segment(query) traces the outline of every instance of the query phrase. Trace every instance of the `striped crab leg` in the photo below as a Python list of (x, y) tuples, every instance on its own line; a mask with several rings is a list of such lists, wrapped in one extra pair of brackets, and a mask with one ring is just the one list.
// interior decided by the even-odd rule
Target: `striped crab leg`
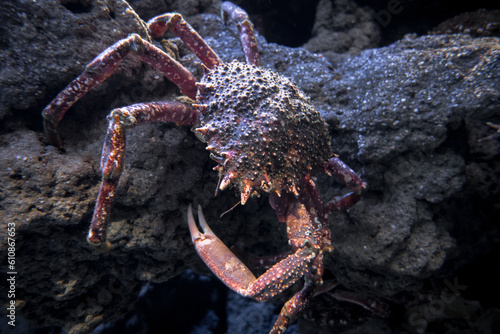
[(87, 239), (90, 244), (103, 251), (109, 249), (110, 243), (106, 241), (106, 230), (117, 185), (122, 172), (125, 152), (126, 130), (140, 124), (162, 121), (163, 122), (173, 122), (179, 125), (193, 125), (196, 121), (198, 117), (198, 110), (189, 105), (177, 102), (152, 102), (148, 103), (140, 103), (125, 107), (114, 109), (108, 117), (109, 124), (103, 147), (101, 161), (102, 179)]
[(248, 15), (244, 10), (230, 2), (223, 2), (222, 5), (222, 10), (221, 10), (223, 19), (226, 23), (228, 19), (229, 19), (237, 25), (239, 32), (241, 41), (244, 51), (246, 59), (248, 64), (254, 65), (260, 67), (260, 57), (256, 40), (253, 25), (250, 21)]

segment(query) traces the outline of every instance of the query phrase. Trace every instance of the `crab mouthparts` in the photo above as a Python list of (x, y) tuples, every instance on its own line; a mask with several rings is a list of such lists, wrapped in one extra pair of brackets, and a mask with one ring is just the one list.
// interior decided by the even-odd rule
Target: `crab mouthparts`
[[(252, 195), (258, 195), (258, 190), (253, 188), (253, 183), (248, 180), (240, 181), (239, 189), (241, 196), (241, 205), (244, 205), (247, 201)], [(231, 183), (235, 182), (238, 178), (238, 174), (235, 172), (227, 172), (223, 178), (219, 182), (218, 189), (222, 191), (228, 187)], [(215, 168), (220, 168), (220, 165)]]

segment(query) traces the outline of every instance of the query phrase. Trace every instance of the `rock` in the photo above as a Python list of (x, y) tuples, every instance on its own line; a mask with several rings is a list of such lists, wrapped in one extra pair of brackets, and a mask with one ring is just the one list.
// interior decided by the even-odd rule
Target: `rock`
[(500, 37), (500, 10), (487, 10), (483, 8), (473, 12), (467, 12), (456, 16), (441, 23), (430, 32), (432, 34), (452, 34), (461, 33), (468, 34), (474, 37), (486, 37), (493, 36)]
[(363, 50), (376, 47), (380, 44), (380, 26), (376, 24), (375, 20), (370, 11), (358, 5), (354, 2), (345, 0), (338, 0), (334, 1), (326, 0), (321, 0), (317, 7), (316, 20), (313, 29), (313, 36), (303, 47), (314, 53), (322, 53), (334, 66), (351, 56), (359, 54)]
[[(52, 95), (55, 90), (60, 90), (81, 72), (83, 66), (109, 45), (133, 32), (146, 36), (144, 28), (134, 15), (126, 14), (130, 8), (125, 1), (97, 1), (92, 4), (88, 2), (67, 2), (63, 5), (52, 1), (38, 1), (2, 2), (2, 22), (10, 22), (1, 28), (3, 49), (0, 54), (3, 63), (0, 84), (2, 88), (0, 92), (0, 118), (4, 118), (7, 114), (21, 113), (31, 110), (47, 101), (47, 94)], [(128, 71), (131, 71), (134, 65), (128, 64)], [(128, 77), (133, 75), (129, 72)]]
[[(99, 158), (106, 126), (105, 118), (112, 108), (151, 98), (148, 94), (175, 94), (176, 89), (152, 69), (142, 69), (142, 64), (133, 57), (127, 59), (114, 76), (75, 106), (61, 126), (66, 152), (60, 152), (46, 144), (42, 134), (40, 111), (58, 92), (81, 72), (86, 63), (111, 44), (132, 32), (143, 34), (142, 25), (124, 1), (98, 1), (86, 7), (85, 2), (60, 4), (52, 1), (30, 2), (2, 3), (2, 13), (9, 12), (5, 46), (0, 57), (7, 60), (2, 68), (0, 88), (4, 110), (0, 143), (1, 157), (1, 232), (2, 257), (6, 251), (7, 221), (16, 224), (16, 256), (18, 315), (33, 321), (39, 326), (62, 326), (70, 333), (87, 333), (104, 321), (112, 321), (131, 308), (143, 283), (147, 281), (164, 281), (186, 269), (186, 262), (198, 261), (186, 232), (184, 214), (191, 199), (186, 190), (190, 189), (203, 203), (205, 196), (213, 197), (217, 176), (210, 176), (208, 182), (196, 183), (205, 170), (211, 175), (210, 166), (204, 166), (208, 159), (202, 144), (189, 134), (189, 129), (172, 126), (149, 126), (129, 134), (127, 166), (121, 184), (115, 209), (124, 215), (115, 217), (109, 234), (116, 246), (123, 245), (118, 253), (97, 254), (86, 244), (85, 237), (95, 202), (100, 178)], [(40, 31), (27, 37), (18, 29), (19, 21)], [(156, 249), (143, 258), (144, 252), (134, 253), (139, 249)], [(41, 92), (38, 98), (33, 98), (33, 91)], [(135, 76), (143, 78), (138, 87)], [(184, 233), (174, 232), (181, 225)], [(177, 220), (179, 224), (169, 224), (168, 220)], [(151, 211), (150, 205), (160, 208)]]
[[(187, 229), (185, 215), (188, 203), (201, 204), (214, 231), (227, 243), (253, 255), (274, 254), (288, 249), (284, 226), (278, 223), (265, 195), (218, 217), (239, 200), (231, 189), (214, 196), (218, 176), (201, 142), (185, 127), (162, 124), (144, 125), (128, 132), (126, 167), (121, 179), (108, 235), (114, 247), (106, 254), (95, 253), (85, 241), (100, 178), (99, 158), (106, 126), (105, 116), (115, 107), (141, 101), (174, 99), (179, 90), (160, 75), (132, 57), (109, 80), (72, 107), (60, 125), (66, 151), (60, 152), (45, 143), (39, 113), (62, 88), (80, 73), (84, 65), (110, 44), (132, 32), (141, 33), (142, 26), (120, 1), (97, 1), (90, 6), (69, 2), (64, 6), (50, 1), (1, 4), (16, 15), (7, 16), (0, 59), (8, 61), (0, 81), (3, 111), (0, 139), (0, 221), (15, 223), (18, 314), (41, 326), (62, 326), (70, 333), (89, 333), (102, 322), (110, 322), (131, 309), (143, 284), (164, 282), (189, 268), (208, 272), (193, 250)], [(342, 288), (398, 305), (412, 303), (418, 315), (420, 290), (429, 281), (453, 279), (459, 268), (490, 252), (499, 236), (494, 221), (499, 212), (499, 148), (497, 138), (479, 141), (495, 132), (485, 122), (499, 123), (500, 52), (497, 37), (472, 38), (466, 35), (438, 35), (406, 38), (385, 48), (366, 50), (333, 68), (321, 55), (268, 43), (258, 37), (263, 66), (291, 77), (308, 95), (330, 125), (334, 151), (369, 183), (369, 193), (346, 213), (333, 213), (330, 218), (335, 250), (326, 260), (326, 279), (335, 278)], [(217, 16), (206, 14), (187, 17), (194, 27), (225, 61), (244, 58), (235, 26), (225, 26)], [(305, 324), (310, 331), (331, 329), (324, 310), (337, 302), (325, 294), (313, 300)], [(170, 41), (178, 46), (182, 63), (199, 77), (203, 69), (177, 38)], [(347, 191), (325, 176), (318, 177), (325, 199)], [(1, 257), (6, 258), (6, 224), (1, 224)], [(32, 23), (38, 33), (24, 37), (19, 31), (20, 21), (27, 30)], [(45, 56), (58, 50), (65, 53), (55, 60)], [(32, 49), (21, 49), (28, 42)], [(12, 86), (7, 80), (19, 80)], [(398, 320), (408, 321), (410, 314)]]

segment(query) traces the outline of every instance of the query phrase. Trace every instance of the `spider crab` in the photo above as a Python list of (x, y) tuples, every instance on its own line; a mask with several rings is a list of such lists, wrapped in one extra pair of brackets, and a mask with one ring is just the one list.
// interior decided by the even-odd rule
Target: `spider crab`
[[(123, 167), (126, 129), (144, 123), (160, 121), (192, 126), (198, 137), (207, 143), (211, 158), (219, 164), (214, 168), (219, 174), (218, 189), (222, 190), (231, 185), (239, 189), (242, 205), (261, 191), (269, 193), (269, 200), (280, 221), (286, 223), (291, 252), (274, 258), (274, 262), (264, 274), (256, 278), (244, 263), (233, 254), (209, 228), (198, 206), (198, 214), (201, 231), (197, 227), (190, 205), (188, 212), (188, 225), (195, 248), (208, 267), (230, 288), (242, 295), (265, 301), (285, 290), (304, 276), (304, 287), (285, 303), (271, 333), (283, 333), (291, 321), (295, 320), (322, 283), (324, 253), (333, 251), (327, 215), (332, 210), (349, 208), (358, 201), (367, 186), (356, 173), (331, 153), (330, 140), (327, 125), (302, 91), (291, 80), (272, 71), (260, 67), (260, 58), (252, 24), (243, 10), (230, 2), (223, 2), (222, 7), (222, 18), (237, 25), (247, 62), (224, 63), (179, 13), (168, 13), (152, 18), (147, 24), (151, 36), (160, 39), (168, 29), (179, 37), (203, 63), (205, 74), (200, 81), (169, 55), (148, 41), (135, 34), (119, 41), (104, 51), (88, 64), (82, 74), (73, 81), (43, 110), (44, 126), (48, 141), (59, 148), (62, 144), (57, 132), (57, 125), (67, 110), (81, 97), (111, 75), (126, 55), (133, 52), (143, 61), (158, 70), (179, 87), (188, 102), (161, 102), (141, 103), (114, 109), (108, 117), (109, 123), (101, 157), (102, 179), (88, 235), (88, 242), (96, 247), (107, 248), (105, 232), (115, 192)], [(322, 172), (328, 174), (347, 187), (351, 192), (323, 203), (314, 176)]]

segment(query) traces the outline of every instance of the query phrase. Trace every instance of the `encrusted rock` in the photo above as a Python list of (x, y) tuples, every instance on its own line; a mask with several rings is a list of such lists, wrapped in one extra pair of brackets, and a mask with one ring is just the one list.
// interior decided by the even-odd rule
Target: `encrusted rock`
[[(130, 310), (144, 282), (164, 282), (189, 267), (204, 269), (189, 240), (184, 213), (188, 203), (201, 204), (214, 231), (225, 242), (253, 255), (276, 254), (287, 250), (284, 225), (279, 223), (266, 197), (251, 200), (219, 219), (220, 215), (237, 202), (232, 191), (221, 192), (214, 198), (217, 176), (203, 144), (185, 128), (161, 124), (143, 125), (127, 133), (127, 157), (108, 234), (115, 248), (107, 254), (94, 254), (85, 239), (99, 185), (99, 159), (106, 127), (105, 117), (114, 107), (148, 100), (173, 100), (178, 88), (133, 59), (94, 94), (81, 99), (68, 113), (61, 126), (66, 152), (62, 153), (44, 143), (40, 111), (99, 52), (128, 33), (133, 18), (105, 15), (104, 2), (96, 1), (86, 12), (74, 13), (54, 1), (21, 2), (0, 2), (0, 6), (17, 5), (6, 18), (1, 55), (7, 62), (0, 83), (5, 110), (0, 143), (0, 246), (5, 247), (6, 221), (16, 222), (17, 298), (20, 302), (17, 316), (27, 318), (40, 326), (63, 326), (71, 333), (88, 333), (101, 322), (110, 321)], [(498, 277), (496, 257), (486, 257), (498, 241), (500, 155), (498, 139), (482, 140), (496, 132), (485, 123), (499, 123), (500, 52), (498, 38), (472, 38), (463, 34), (409, 38), (384, 48), (365, 51), (334, 69), (322, 58), (300, 48), (292, 49), (258, 40), (264, 68), (293, 79), (329, 124), (333, 150), (369, 183), (369, 192), (349, 212), (331, 215), (334, 250), (325, 261), (327, 272), (352, 291), (391, 299), (394, 305), (412, 303), (411, 313), (392, 320), (386, 327), (412, 319), (424, 319), (441, 301), (439, 293), (445, 291), (444, 280), (468, 287), (461, 297), (486, 299), (478, 290), (493, 291)], [(201, 15), (188, 19), (225, 62), (245, 61), (235, 26), (225, 26), (216, 15)], [(449, 303), (437, 322), (465, 326), (476, 319), (488, 320), (487, 311), (480, 317), (464, 308), (455, 309)], [(323, 312), (336, 302), (327, 295), (320, 295), (311, 304), (311, 312), (322, 313), (309, 326), (328, 326), (332, 318)], [(182, 63), (201, 77), (202, 69), (177, 39), (170, 41), (179, 45)], [(325, 198), (340, 194), (327, 177), (318, 180)], [(436, 298), (422, 300), (422, 286), (438, 286)], [(480, 260), (485, 264), (457, 273), (459, 266), (472, 265)], [(95, 31), (87, 19), (94, 14), (99, 22)], [(59, 48), (61, 53), (57, 58), (47, 57)], [(34, 27), (39, 27), (37, 34), (26, 34)], [(8, 258), (2, 247), (0, 258)], [(6, 293), (0, 299), (5, 305)]]

